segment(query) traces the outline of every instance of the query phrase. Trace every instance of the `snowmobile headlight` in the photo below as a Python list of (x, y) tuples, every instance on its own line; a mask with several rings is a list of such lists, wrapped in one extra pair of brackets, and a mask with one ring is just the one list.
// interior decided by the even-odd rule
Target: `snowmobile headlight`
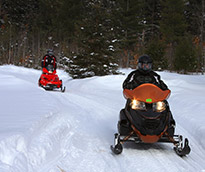
[(160, 102), (153, 103), (153, 110), (157, 112), (163, 112), (166, 108), (166, 104), (162, 101), (158, 101)]
[(137, 100), (133, 99), (130, 105), (131, 105), (131, 108), (135, 110), (146, 110), (146, 106), (145, 103)]

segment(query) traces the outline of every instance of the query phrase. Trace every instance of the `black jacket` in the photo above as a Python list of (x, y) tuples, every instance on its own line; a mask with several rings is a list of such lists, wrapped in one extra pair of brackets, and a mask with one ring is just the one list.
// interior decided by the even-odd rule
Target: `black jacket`
[(144, 73), (137, 69), (137, 70), (134, 71), (130, 73), (123, 83), (123, 89), (133, 89), (142, 84), (147, 83), (151, 83), (156, 85), (162, 89), (163, 90), (167, 90), (168, 88), (166, 84), (161, 80), (160, 75), (159, 76), (156, 72), (152, 71), (145, 73)]

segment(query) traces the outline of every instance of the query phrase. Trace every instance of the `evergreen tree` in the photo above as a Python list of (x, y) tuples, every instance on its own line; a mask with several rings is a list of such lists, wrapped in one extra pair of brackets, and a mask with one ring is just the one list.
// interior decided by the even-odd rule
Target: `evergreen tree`
[(123, 43), (123, 47), (129, 49), (133, 50), (138, 42), (140, 41), (138, 40), (142, 40), (142, 35), (144, 23), (143, 14), (143, 8), (144, 2), (141, 0), (120, 0), (119, 3), (121, 7), (122, 18), (121, 19), (122, 25), (122, 29), (124, 33), (123, 38), (123, 39), (121, 42), (122, 45)]
[(72, 38), (74, 37), (76, 25), (81, 19), (83, 14), (84, 14), (83, 1), (84, 0), (77, 0), (79, 1), (73, 0), (61, 0), (61, 2), (59, 5), (59, 7), (55, 15), (54, 21), (54, 25), (56, 29), (57, 32), (61, 32), (62, 36), (63, 35), (62, 39), (67, 37)]
[(160, 23), (160, 27), (161, 33), (162, 33), (164, 38), (167, 42), (168, 43), (176, 43), (179, 39), (185, 35), (186, 28), (187, 26), (185, 22), (185, 18), (184, 13), (185, 4), (184, 0), (162, 0), (162, 12), (161, 14), (162, 18)]
[(169, 66), (169, 69), (173, 70), (174, 68), (174, 52), (177, 45), (180, 39), (185, 35), (186, 31), (186, 26), (184, 13), (185, 1), (183, 0), (161, 0), (162, 4), (162, 10), (161, 15), (162, 17), (160, 23), (160, 30), (162, 34), (163, 38), (167, 44), (168, 45), (167, 54)]
[(161, 4), (159, 0), (146, 0), (145, 2), (144, 0), (142, 11), (144, 22), (145, 40), (147, 44), (149, 41), (149, 40), (151, 41), (157, 37), (160, 37), (160, 22), (159, 24), (161, 17)]
[[(205, 53), (205, 49), (203, 48), (205, 40), (205, 16), (205, 1), (203, 0), (188, 0), (188, 2), (186, 6), (186, 18), (188, 25), (188, 32), (193, 35), (194, 39), (195, 46), (197, 46), (198, 51), (198, 60), (197, 64), (198, 68), (197, 70), (199, 71), (204, 68), (205, 62), (204, 63)], [(202, 72), (204, 72), (203, 69)]]
[(192, 72), (197, 68), (197, 54), (196, 49), (192, 42), (192, 40), (190, 36), (182, 37), (176, 49), (174, 62), (174, 66), (177, 72), (183, 73)]
[(36, 1), (31, 0), (27, 0), (25, 4), (25, 1), (23, 0), (14, 0), (16, 1), (8, 0), (3, 0), (2, 3), (2, 9), (6, 12), (8, 19), (12, 25), (16, 25), (17, 26), (21, 29), (23, 29), (27, 26), (32, 24), (31, 22), (34, 17), (35, 17), (37, 8), (38, 8), (39, 2), (38, 0)]
[(205, 22), (205, 19), (203, 19), (202, 8), (202, 1), (200, 0), (186, 0), (189, 2), (187, 2), (185, 10), (186, 20), (188, 24), (188, 32), (192, 34), (193, 35), (197, 36), (201, 35), (201, 28), (202, 20), (204, 20)]
[(145, 53), (151, 56), (153, 61), (153, 69), (156, 70), (162, 70), (167, 69), (167, 59), (165, 57), (165, 46), (164, 42), (158, 39), (152, 39), (154, 40), (150, 41), (146, 49)]
[(116, 50), (115, 47), (116, 42), (117, 42), (115, 34), (115, 27), (112, 22), (112, 8), (108, 8), (107, 4), (105, 4), (110, 2), (108, 1), (101, 1), (93, 0), (87, 2), (86, 11), (84, 15), (84, 19), (82, 21), (79, 25), (78, 36), (79, 45), (80, 49), (78, 53), (70, 59), (70, 65), (69, 72), (73, 78), (82, 78), (97, 75), (99, 76), (116, 73), (117, 67), (118, 67), (116, 57), (113, 56)]

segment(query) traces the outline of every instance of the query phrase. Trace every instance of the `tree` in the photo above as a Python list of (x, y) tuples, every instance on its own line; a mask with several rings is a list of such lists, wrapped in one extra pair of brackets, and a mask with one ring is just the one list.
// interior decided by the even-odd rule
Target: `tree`
[(177, 45), (180, 39), (185, 35), (187, 26), (185, 22), (184, 9), (185, 5), (185, 1), (183, 0), (163, 0), (161, 1), (162, 5), (162, 8), (160, 26), (160, 30), (162, 34), (163, 38), (167, 44), (169, 49), (167, 50), (168, 54), (167, 53), (168, 59), (168, 63), (170, 64), (169, 68), (172, 70), (174, 67), (173, 59), (174, 57), (174, 52)]
[(198, 52), (198, 70), (200, 70), (203, 68), (204, 68), (205, 63), (204, 58), (205, 60), (205, 50), (204, 46), (205, 38), (205, 17), (204, 19), (205, 13), (205, 0), (188, 0), (188, 2), (186, 6), (186, 19), (188, 23), (188, 32), (194, 36), (195, 38), (195, 44), (197, 47), (199, 51)]
[(149, 43), (145, 51), (145, 53), (151, 56), (153, 61), (153, 69), (156, 70), (162, 70), (167, 69), (167, 60), (164, 55), (165, 55), (165, 46), (164, 42), (156, 38), (149, 42)]
[(112, 22), (112, 6), (108, 3), (111, 1), (101, 1), (93, 0), (87, 2), (87, 3), (83, 20), (79, 24), (78, 32), (77, 32), (79, 44), (79, 51), (70, 59), (70, 63), (69, 72), (73, 78), (81, 78), (98, 75), (99, 76), (110, 74), (115, 74), (118, 66), (117, 64), (117, 60), (114, 54), (116, 50), (115, 45), (117, 41), (115, 34), (115, 27)]
[(142, 10), (143, 20), (145, 35), (145, 39), (146, 43), (147, 43), (158, 37), (160, 37), (160, 28), (161, 10), (161, 4), (159, 0), (148, 0), (144, 1)]
[(197, 54), (196, 49), (192, 42), (192, 40), (190, 36), (185, 36), (187, 37), (184, 37), (180, 40), (178, 45), (176, 49), (174, 62), (174, 66), (176, 71), (182, 73), (192, 72), (196, 70), (197, 66)]
[(144, 41), (143, 43), (144, 37), (143, 30), (144, 24), (143, 13), (143, 9), (144, 1), (142, 0), (120, 0), (118, 1), (120, 8), (119, 8), (121, 20), (121, 30), (122, 32), (120, 42), (120, 47), (122, 51), (123, 56), (122, 63), (127, 63), (122, 66), (129, 67), (134, 55), (140, 52), (140, 53), (144, 50), (143, 47)]
[(185, 5), (185, 4), (184, 0), (162, 0), (162, 12), (161, 14), (162, 18), (160, 24), (160, 29), (162, 33), (164, 38), (167, 42), (168, 43), (176, 43), (181, 37), (185, 35), (185, 33), (187, 25), (185, 21), (184, 11)]
[(75, 32), (76, 24), (81, 20), (83, 13), (84, 15), (83, 9), (84, 11), (83, 5), (83, 1), (81, 0), (75, 1), (77, 0), (62, 0), (59, 9), (56, 14), (54, 20), (55, 18), (55, 26), (58, 30), (62, 30), (61, 31), (64, 36), (62, 37), (65, 38), (65, 35), (69, 37), (73, 37)]

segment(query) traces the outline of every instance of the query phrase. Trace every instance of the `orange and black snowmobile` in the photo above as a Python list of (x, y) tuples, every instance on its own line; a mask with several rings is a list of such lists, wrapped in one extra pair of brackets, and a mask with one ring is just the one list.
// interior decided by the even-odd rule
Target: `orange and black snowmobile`
[(125, 108), (120, 111), (120, 119), (118, 122), (118, 133), (115, 134), (114, 144), (110, 149), (116, 154), (120, 154), (124, 148), (122, 146), (124, 142), (131, 141), (137, 143), (146, 143), (165, 142), (169, 142), (174, 144), (174, 149), (176, 153), (180, 156), (184, 156), (190, 153), (190, 149), (187, 137), (184, 141), (181, 135), (174, 135), (175, 127), (175, 121), (172, 116), (167, 100), (171, 92), (170, 90), (163, 90), (153, 84), (147, 83), (139, 86), (132, 90), (124, 89), (123, 92), (124, 96), (127, 100)]

